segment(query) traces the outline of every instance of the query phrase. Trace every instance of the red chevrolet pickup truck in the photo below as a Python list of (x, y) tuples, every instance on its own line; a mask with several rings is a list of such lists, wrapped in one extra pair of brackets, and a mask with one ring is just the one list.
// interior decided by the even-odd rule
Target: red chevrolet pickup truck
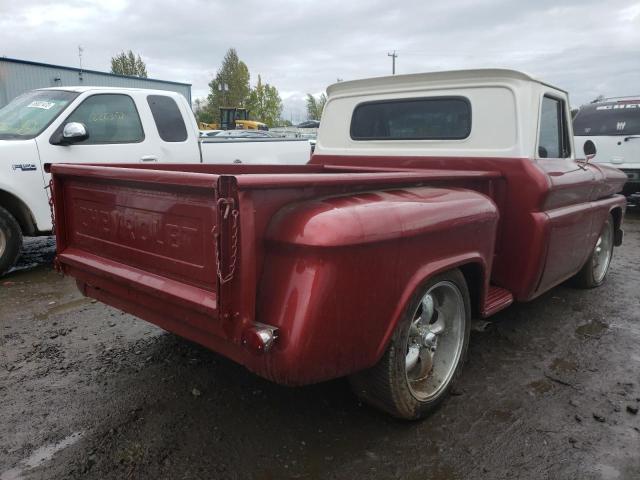
[(315, 153), (307, 166), (179, 164), (57, 165), (52, 166), (59, 269), (75, 278), (82, 293), (137, 316), (231, 358), (261, 376), (286, 385), (302, 385), (348, 375), (358, 396), (397, 417), (412, 419), (424, 416), (443, 400), (461, 370), (469, 340), (471, 319), (488, 317), (517, 301), (528, 301), (571, 277), (582, 287), (596, 287), (604, 282), (615, 245), (621, 244), (625, 199), (618, 194), (627, 177), (616, 169), (592, 163), (574, 150), (568, 93), (518, 72), (506, 70), (476, 70), (399, 76), (343, 82), (330, 86)]

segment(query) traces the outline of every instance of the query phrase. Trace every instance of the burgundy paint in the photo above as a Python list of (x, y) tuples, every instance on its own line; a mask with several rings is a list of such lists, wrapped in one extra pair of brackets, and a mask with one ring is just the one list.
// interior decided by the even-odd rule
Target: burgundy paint
[[(616, 170), (559, 159), (532, 160), (521, 158), (363, 157), (315, 155), (309, 166), (183, 165), (52, 166), (59, 262), (64, 272), (75, 277), (84, 293), (222, 353), (261, 375), (284, 384), (303, 384), (342, 376), (373, 365), (383, 353), (410, 297), (430, 275), (461, 266), (477, 295), (474, 311), (487, 317), (517, 300), (531, 299), (576, 273), (591, 251), (607, 215), (617, 209), (624, 211), (624, 198), (616, 195), (626, 178)], [(269, 353), (258, 353), (242, 344), (257, 321), (278, 328), (278, 339)], [(218, 267), (224, 276), (234, 270), (233, 280), (223, 283), (217, 278)], [(237, 209), (238, 235), (234, 242), (233, 209)]]

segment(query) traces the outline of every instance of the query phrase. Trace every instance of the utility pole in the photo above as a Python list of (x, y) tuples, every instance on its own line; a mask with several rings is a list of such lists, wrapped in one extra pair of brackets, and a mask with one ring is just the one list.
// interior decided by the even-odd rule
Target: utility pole
[(395, 75), (395, 69), (396, 59), (398, 56), (398, 55), (394, 49), (393, 53), (388, 53), (388, 57), (392, 57), (392, 74)]
[(228, 106), (226, 105), (227, 101), (227, 98), (226, 98), (229, 91), (229, 85), (226, 83), (219, 83), (218, 85), (218, 89), (221, 93), (223, 106)]
[(79, 66), (79, 80), (82, 81), (83, 79), (82, 60), (83, 47), (80, 45), (78, 45)]

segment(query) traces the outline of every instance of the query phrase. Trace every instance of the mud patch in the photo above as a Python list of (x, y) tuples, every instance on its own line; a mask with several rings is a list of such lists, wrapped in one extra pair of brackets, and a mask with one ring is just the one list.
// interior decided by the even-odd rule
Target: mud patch
[(576, 363), (565, 358), (556, 358), (549, 367), (556, 372), (562, 373), (566, 373), (575, 372), (577, 369), (577, 365)]

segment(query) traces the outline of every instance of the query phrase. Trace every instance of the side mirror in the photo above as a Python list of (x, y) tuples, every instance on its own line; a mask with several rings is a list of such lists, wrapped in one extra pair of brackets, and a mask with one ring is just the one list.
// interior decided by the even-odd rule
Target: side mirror
[(587, 140), (584, 144), (583, 149), (585, 156), (587, 162), (588, 162), (594, 158), (597, 152), (596, 147), (593, 141), (591, 140)]
[(71, 122), (64, 125), (62, 136), (62, 143), (66, 145), (83, 141), (89, 138), (89, 135), (84, 124), (77, 122)]

